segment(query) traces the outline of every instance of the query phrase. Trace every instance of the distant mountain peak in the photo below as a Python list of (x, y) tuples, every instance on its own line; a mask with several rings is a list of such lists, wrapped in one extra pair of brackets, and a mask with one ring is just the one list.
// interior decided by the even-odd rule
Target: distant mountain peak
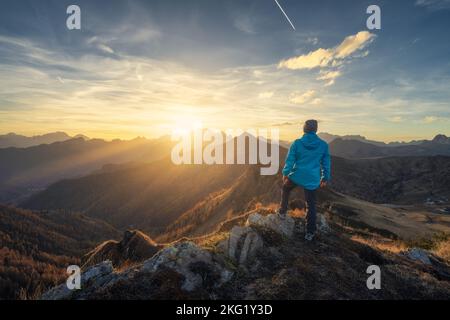
[(450, 144), (450, 138), (445, 135), (441, 134), (437, 134), (433, 139), (432, 142), (436, 143), (445, 144)]

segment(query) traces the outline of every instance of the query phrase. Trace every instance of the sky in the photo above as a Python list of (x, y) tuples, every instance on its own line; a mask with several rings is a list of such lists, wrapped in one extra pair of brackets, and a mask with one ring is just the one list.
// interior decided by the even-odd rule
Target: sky
[[(439, 133), (450, 134), (450, 0), (313, 0), (278, 0), (296, 28), (291, 27), (273, 0), (2, 0), (0, 14), (0, 134), (12, 132), (28, 135), (57, 131), (108, 139), (118, 138), (127, 139), (138, 136), (155, 137), (198, 126), (217, 129), (279, 128), (282, 139), (290, 140), (300, 135), (301, 123), (308, 119), (319, 119), (320, 131), (338, 134), (360, 134), (372, 139), (391, 141), (430, 138)], [(81, 30), (68, 30), (66, 26), (66, 9), (71, 3), (81, 7)], [(367, 30), (367, 7), (373, 3), (381, 7), (381, 30)]]

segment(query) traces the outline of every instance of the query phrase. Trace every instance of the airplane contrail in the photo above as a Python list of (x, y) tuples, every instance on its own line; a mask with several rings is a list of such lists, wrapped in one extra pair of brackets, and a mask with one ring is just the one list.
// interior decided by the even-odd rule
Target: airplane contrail
[(284, 10), (277, 0), (274, 0), (275, 2), (278, 6), (286, 18), (287, 20), (290, 24), (294, 30), (294, 31), (296, 30), (295, 27), (288, 16), (285, 12)]

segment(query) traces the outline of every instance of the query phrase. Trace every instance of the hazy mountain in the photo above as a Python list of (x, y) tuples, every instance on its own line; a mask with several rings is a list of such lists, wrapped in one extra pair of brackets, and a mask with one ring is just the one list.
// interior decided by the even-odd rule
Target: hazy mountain
[(42, 135), (35, 136), (29, 137), (12, 133), (4, 135), (0, 135), (0, 148), (7, 148), (11, 147), (24, 148), (44, 144), (50, 144), (56, 142), (64, 141), (68, 140), (72, 138), (67, 134), (63, 132), (53, 132), (55, 133), (50, 133)]
[(359, 140), (348, 140), (340, 138), (335, 139), (329, 144), (330, 152), (333, 155), (340, 157), (352, 159), (375, 158), (385, 157), (422, 156), (435, 156), (439, 155), (450, 156), (450, 139), (443, 135), (439, 135), (430, 141), (426, 141), (416, 144), (410, 144), (398, 146), (381, 146)]
[(17, 202), (37, 190), (41, 189), (58, 180), (81, 176), (101, 168), (105, 165), (137, 161), (138, 162), (151, 162), (166, 157), (170, 154), (172, 143), (170, 137), (163, 137), (159, 139), (151, 140), (140, 138), (128, 141), (116, 140), (109, 142), (97, 139), (87, 140), (80, 138), (26, 148), (12, 148), (0, 149), (0, 202)]
[[(175, 166), (168, 158), (152, 164), (117, 166), (81, 178), (61, 181), (52, 185), (44, 191), (36, 194), (23, 204), (24, 207), (34, 209), (63, 209), (82, 212), (90, 216), (102, 219), (120, 229), (137, 228), (144, 230), (152, 236), (160, 236), (166, 239), (172, 239), (185, 234), (203, 234), (209, 232), (221, 221), (255, 207), (260, 203), (264, 205), (279, 202), (281, 176), (261, 176), (258, 165), (223, 165), (219, 166), (197, 165)], [(381, 203), (422, 203), (430, 196), (450, 197), (450, 157), (408, 157), (366, 160), (348, 160), (340, 158), (333, 158), (331, 189), (369, 201)], [(287, 150), (281, 147), (281, 159), (284, 159)]]
[(318, 134), (325, 142), (330, 143), (337, 139), (348, 140), (353, 140), (372, 144), (378, 146), (396, 146), (413, 145), (417, 145), (426, 141), (427, 140), (415, 140), (407, 142), (391, 142), (387, 143), (378, 141), (370, 140), (363, 136), (359, 135), (346, 135), (342, 136), (326, 133), (320, 133)]
[(101, 241), (118, 238), (120, 234), (113, 228), (105, 223), (79, 214), (69, 214), (62, 212), (56, 212), (38, 213), (0, 205), (0, 299), (35, 298), (49, 287), (61, 282), (66, 276), (65, 268), (72, 264), (79, 264), (81, 256), (88, 250)]

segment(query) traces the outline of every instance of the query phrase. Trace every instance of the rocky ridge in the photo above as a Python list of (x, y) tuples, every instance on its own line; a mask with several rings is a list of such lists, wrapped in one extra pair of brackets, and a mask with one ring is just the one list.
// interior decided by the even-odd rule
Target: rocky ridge
[[(400, 254), (385, 252), (354, 241), (344, 234), (340, 226), (330, 222), (323, 215), (319, 215), (319, 235), (313, 243), (304, 242), (304, 219), (289, 217), (281, 219), (276, 215), (255, 212), (246, 216), (245, 220), (238, 222), (227, 231), (201, 239), (185, 239), (167, 245), (145, 261), (125, 269), (114, 268), (112, 261), (104, 261), (82, 271), (81, 290), (71, 291), (63, 284), (48, 291), (40, 298), (45, 300), (78, 299), (422, 299), (447, 299), (450, 294), (450, 267), (443, 261), (426, 251), (417, 249)], [(376, 264), (382, 271), (382, 290), (369, 290), (366, 285), (368, 266)]]

